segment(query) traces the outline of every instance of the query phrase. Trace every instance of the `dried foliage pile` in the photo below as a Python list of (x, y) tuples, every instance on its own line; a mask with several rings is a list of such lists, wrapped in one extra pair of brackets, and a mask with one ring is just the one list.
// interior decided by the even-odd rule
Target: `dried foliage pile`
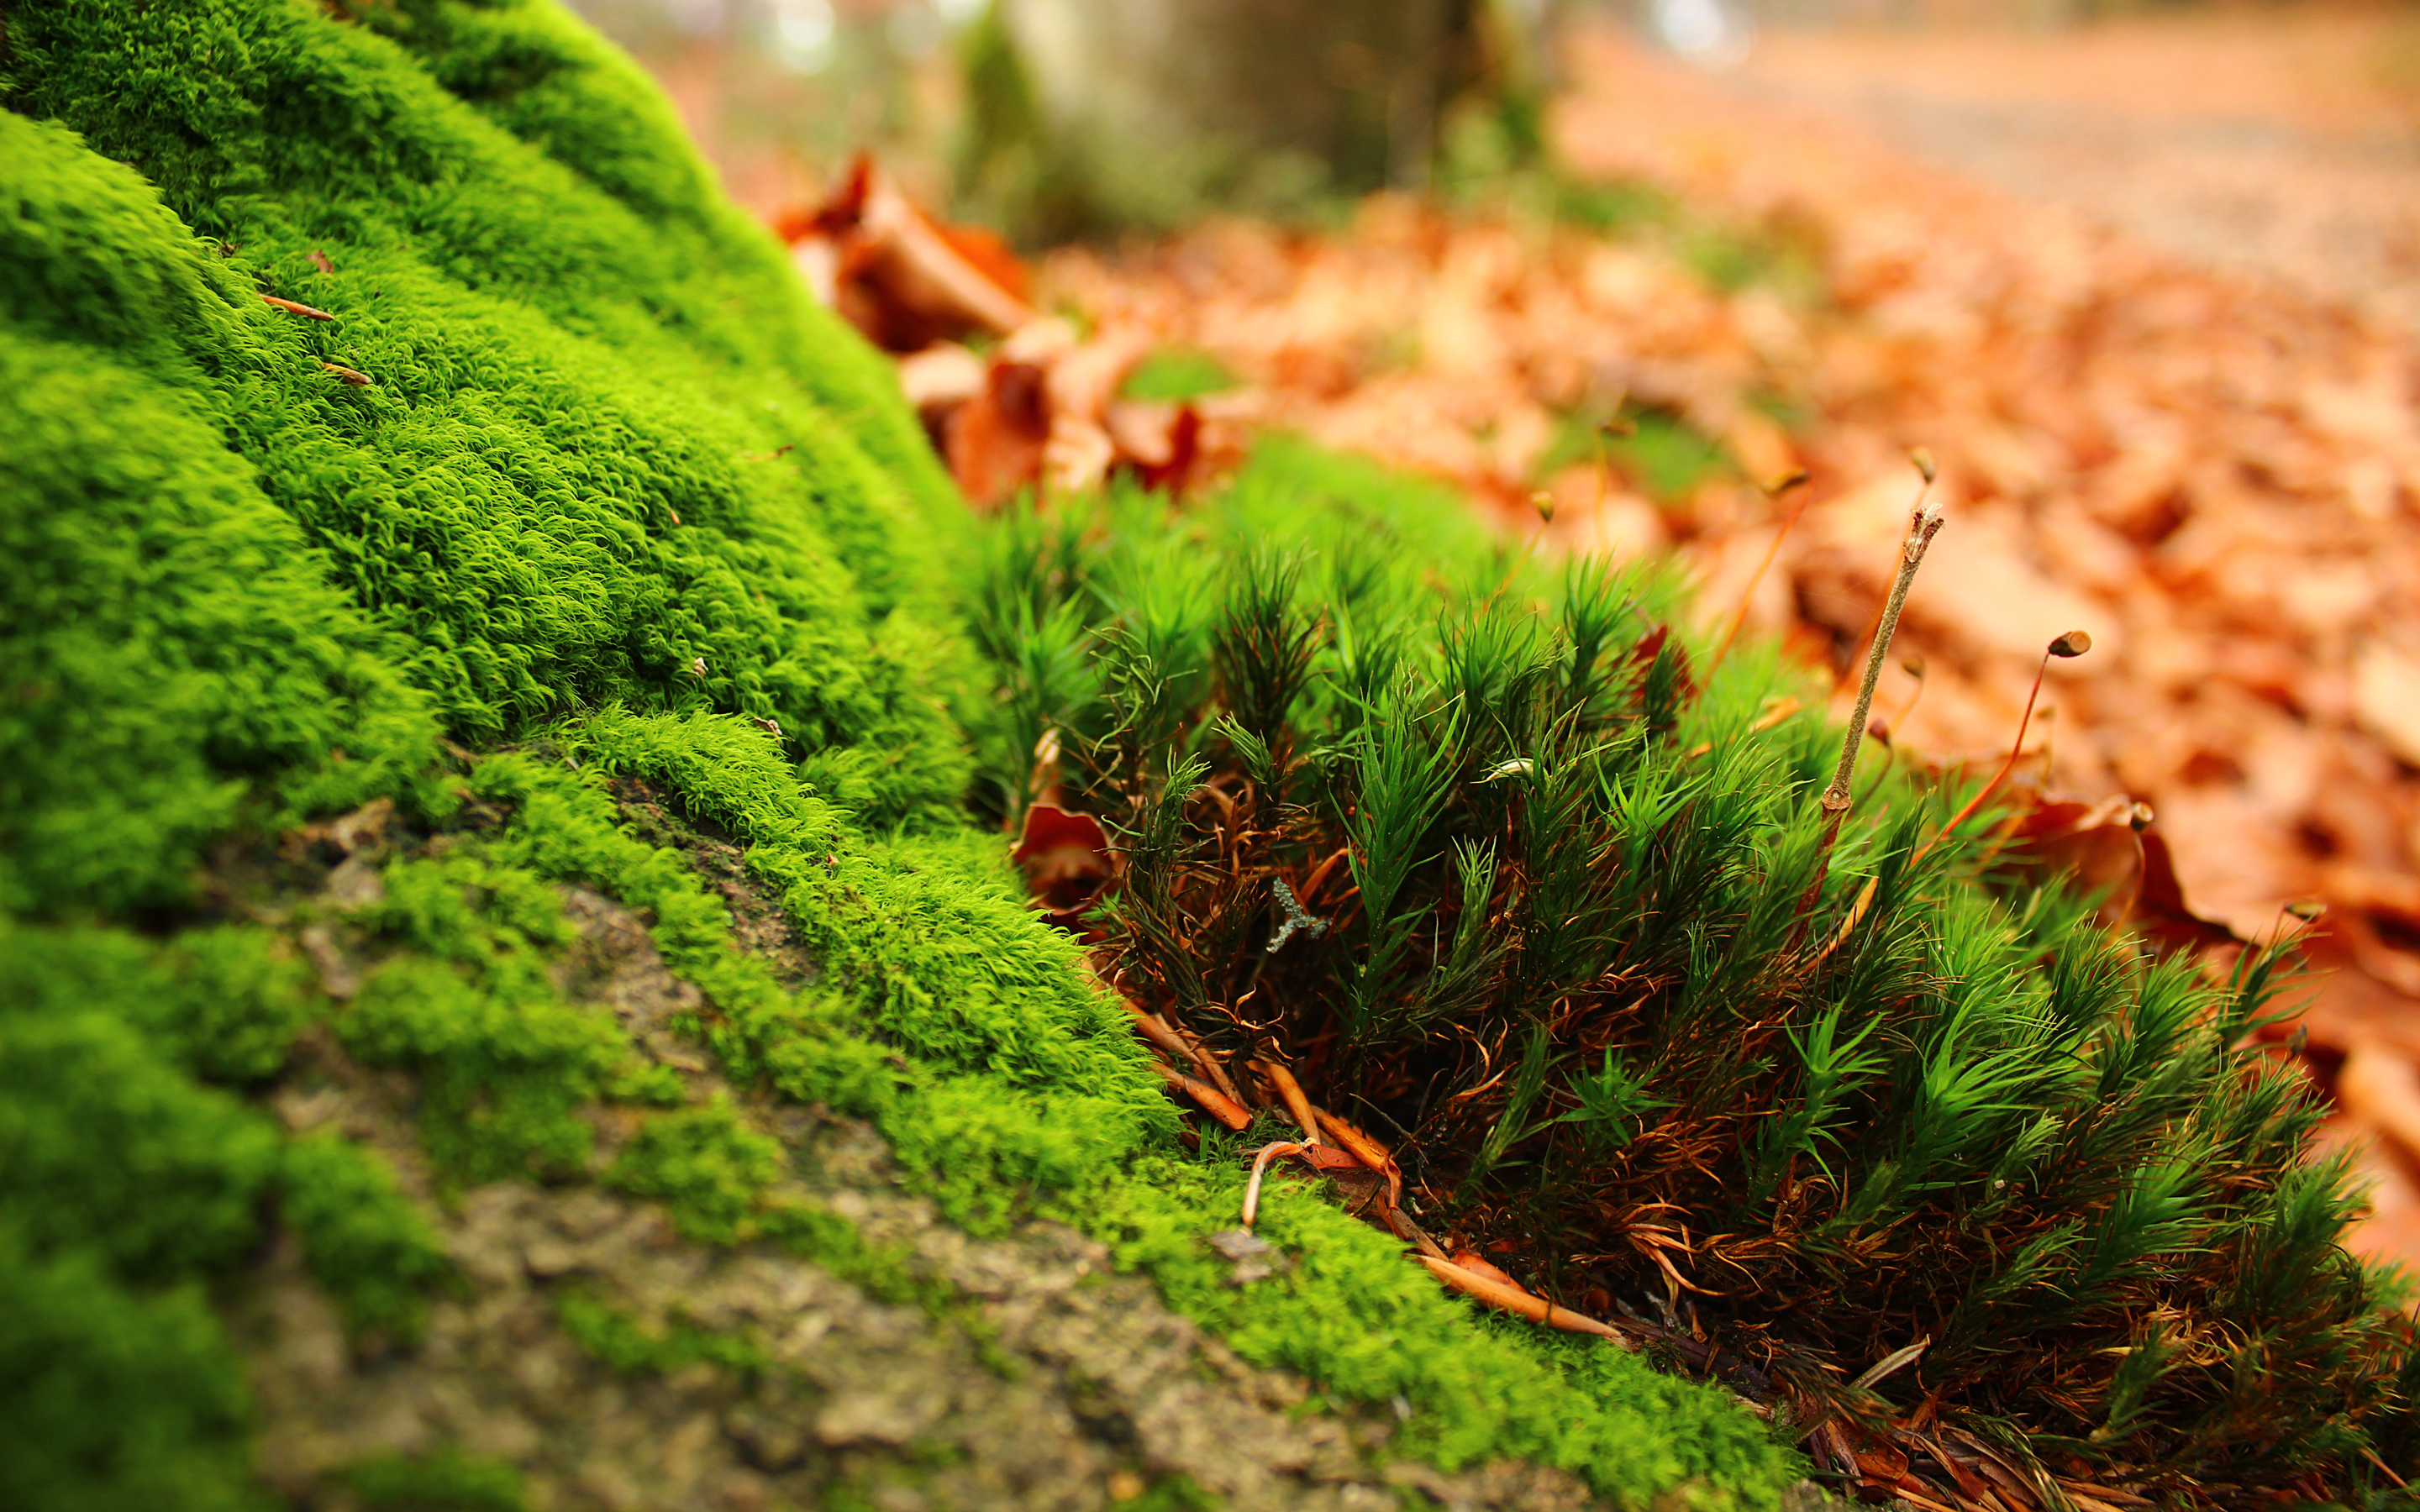
[(2385, 1493), (2405, 1443), (2411, 1335), (2382, 1283), (2337, 1246), (2355, 1208), (2340, 1162), (2304, 1160), (2319, 1110), (2303, 1080), (2251, 1038), (2275, 1016), (2283, 953), (2253, 951), (2223, 981), (2108, 932), (2068, 892), (2015, 884), (1997, 854), (2007, 813), (1876, 761), (1860, 775), (1854, 817), (1830, 839), (1817, 798), (1838, 748), (1765, 651), (1713, 655), (1679, 625), (1669, 581), (1583, 558), (1559, 573), (1512, 549), (1455, 561), (1404, 534), (1347, 465), (1277, 444), (1216, 504), (1188, 514), (1135, 492), (991, 525), (978, 625), (1004, 695), (985, 763), (1004, 821), (1036, 803), (1096, 817), (1116, 838), (1122, 874), (1085, 921), (1101, 972), (1275, 1132), (1279, 1110), (1403, 1182), (1400, 1198), (1361, 1182), (1372, 1214), (1428, 1248), (1430, 1229), (1558, 1304), (1605, 1317), (1801, 1417), (1820, 1458), (1865, 1488), (1972, 1508), (2129, 1504), (2169, 1494), (2225, 1504), (2283, 1487), (2319, 1501)]

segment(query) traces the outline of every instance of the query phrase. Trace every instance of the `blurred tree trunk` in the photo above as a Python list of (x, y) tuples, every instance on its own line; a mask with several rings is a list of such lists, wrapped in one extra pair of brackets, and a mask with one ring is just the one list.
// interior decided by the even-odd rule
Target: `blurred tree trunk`
[(1030, 236), (1077, 235), (1120, 224), (1173, 224), (1209, 205), (1280, 211), (1325, 195), (1426, 184), (1448, 106), (1479, 85), (1495, 90), (1526, 83), (1523, 32), (1535, 30), (1532, 0), (998, 0), (969, 53), (973, 101), (969, 162), (990, 210)]

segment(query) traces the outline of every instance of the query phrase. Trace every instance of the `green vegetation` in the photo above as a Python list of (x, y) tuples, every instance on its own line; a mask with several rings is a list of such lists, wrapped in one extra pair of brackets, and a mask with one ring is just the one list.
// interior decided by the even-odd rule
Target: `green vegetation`
[(520, 1478), (510, 1466), (449, 1448), (416, 1457), (385, 1456), (354, 1466), (343, 1477), (363, 1504), (376, 1512), (521, 1512), (525, 1504)]
[[(434, 1204), (483, 1180), (598, 1181), (656, 1201), (698, 1242), (782, 1242), (884, 1298), (970, 1321), (942, 1288), (791, 1192), (758, 1109), (781, 1098), (873, 1120), (945, 1214), (978, 1231), (1051, 1212), (1098, 1232), (1249, 1359), (1305, 1374), (1328, 1400), (1405, 1403), (1404, 1443), (1446, 1466), (1523, 1453), (1635, 1504), (1681, 1488), (1705, 1506), (1771, 1504), (1798, 1464), (1724, 1396), (1605, 1348), (1478, 1316), (1318, 1196), (1280, 1180), (1264, 1222), (1291, 1268), (1236, 1290), (1202, 1242), (1234, 1222), (1235, 1144), (1179, 1154), (1178, 1119), (1118, 1005), (1086, 980), (1078, 942), (1035, 921), (1002, 855), (1045, 728), (1066, 731), (1068, 789), (1128, 830), (1129, 884), (1109, 919), (1132, 989), (1235, 1047), (1208, 1005), (1254, 1001), (1326, 1096), (1399, 1118), (1473, 1236), (1531, 1234), (1539, 1286), (1639, 1291), (1641, 1260), (1586, 1249), (1577, 1198), (1683, 1200), (1771, 1298), (1818, 1298), (1764, 1353), (1748, 1307), (1705, 1309), (1726, 1345), (1779, 1371), (1863, 1359), (1964, 1297), (1872, 1294), (1884, 1258), (1938, 1290), (2005, 1260), (1924, 1366), (1880, 1388), (2025, 1380), (1996, 1350), (2055, 1334), (2060, 1391), (2114, 1443), (2173, 1443), (2191, 1396), (2263, 1417), (2332, 1466), (2362, 1441), (2408, 1456), (2373, 1368), (2392, 1351), (2360, 1273), (2323, 1254), (2345, 1208), (2333, 1173), (2288, 1169), (2308, 1110), (2199, 1025), (2259, 1012), (2257, 981), (2226, 1001), (2113, 950), (2056, 900), (1993, 902), (1954, 846), (1916, 869), (1903, 856), (1937, 796), (1886, 787), (1895, 820), (1847, 834), (1807, 938), (1838, 933), (1844, 891), (1873, 877), (1877, 900), (1832, 953), (1810, 961), (1785, 905), (1809, 863), (1800, 803), (1827, 736), (1807, 719), (1749, 732), (1778, 672), (1746, 653), (1709, 678), (1670, 633), (1671, 584), (1553, 573), (1499, 546), (1446, 490), (1286, 443), (1184, 516), (1135, 494), (971, 531), (880, 363), (804, 296), (773, 243), (720, 199), (657, 93), (552, 3), (19, 0), (0, 61), (0, 1451), (22, 1505), (254, 1507), (241, 1370), (211, 1307), (279, 1222), (355, 1333), (404, 1348), (450, 1286)], [(567, 887), (622, 905), (698, 1003), (672, 1026), (714, 1051), (735, 1092), (705, 1102), (578, 988), (590, 956)], [(432, 1196), (335, 1131), (292, 1136), (263, 1104), (301, 1041), (411, 1077)], [(727, 901), (626, 816), (637, 782), (691, 836), (729, 837), (813, 968), (789, 977), (737, 948)], [(518, 1506), (510, 1468), (443, 1454), (357, 1465), (352, 1490), (378, 1506)], [(750, 1362), (747, 1346), (566, 1294), (563, 1324), (609, 1360)], [(1264, 950), (1269, 877), (1299, 881), (1311, 851), (1343, 852), (1324, 941)], [(2126, 1333), (2156, 1304), (2189, 1330), (2231, 1307), (2258, 1330), (2241, 1339)], [(2262, 1372), (2337, 1389), (2334, 1415), (2294, 1417)], [(603, 1102), (642, 1126), (608, 1163), (584, 1114)], [(383, 798), (381, 834), (338, 843), (324, 822)], [(1195, 783), (1243, 798), (1246, 831), (1213, 825)], [(1697, 1184), (1683, 1152), (1745, 1149)], [(1469, 1094), (1442, 1115), (1404, 1076)], [(1474, 1082), (1479, 1049), (1517, 1073)]]
[(1608, 414), (1603, 408), (1573, 409), (1560, 417), (1555, 435), (1533, 467), (1534, 475), (1542, 483), (1575, 463), (1593, 463), (1624, 477), (1660, 504), (1683, 505), (1706, 481), (1737, 475), (1737, 465), (1722, 444), (1668, 410), (1626, 405), (1619, 413)]
[(1085, 1224), (1114, 1246), (1121, 1262), (1151, 1273), (1172, 1305), (1218, 1334), (1247, 1361), (1300, 1375), (1338, 1400), (1385, 1403), (1398, 1397), (1418, 1407), (1399, 1442), (1402, 1450), (1453, 1470), (1508, 1454), (1571, 1471), (1622, 1504), (1640, 1505), (1681, 1487), (1708, 1505), (1768, 1505), (1800, 1473), (1794, 1457), (1722, 1393), (1663, 1372), (1597, 1339), (1547, 1334), (1526, 1322), (1479, 1317), (1403, 1256), (1403, 1245), (1291, 1180), (1274, 1183), (1255, 1229), (1288, 1257), (1290, 1273), (1240, 1288), (1228, 1283), (1233, 1269), (1202, 1242), (1207, 1232), (1233, 1227), (1244, 1186), (1234, 1146), (1209, 1140), (1210, 1159), (1140, 1162)]
[(1165, 349), (1150, 353), (1129, 373), (1120, 388), (1123, 397), (1139, 400), (1178, 401), (1196, 398), (1235, 388), (1237, 378), (1212, 355), (1195, 350)]
[(663, 1373), (703, 1361), (746, 1376), (765, 1368), (768, 1361), (762, 1349), (744, 1338), (715, 1333), (676, 1318), (660, 1328), (650, 1328), (634, 1317), (576, 1288), (565, 1292), (556, 1299), (558, 1315), (566, 1332), (588, 1353), (623, 1374)]
[[(1711, 667), (1672, 623), (1668, 585), (1581, 561), (1562, 570), (1419, 531), (1416, 487), (1339, 481), (1334, 463), (1278, 447), (1212, 504), (1183, 512), (1138, 496), (997, 522), (977, 597), (1013, 731), (985, 746), (991, 792), (1018, 793), (1031, 733), (1061, 731), (1060, 794), (1121, 836), (1125, 883), (1094, 915), (1121, 988), (1231, 1058), (1285, 1057), (1316, 1103), (1397, 1134), (1435, 1227), (1512, 1259), (1550, 1297), (1659, 1308), (1676, 1350), (1706, 1337), (1731, 1377), (1877, 1432), (1929, 1401), (1951, 1426), (2172, 1488), (2318, 1477), (2358, 1497), (2384, 1484), (2366, 1455), (2406, 1432), (2412, 1337), (2398, 1291), (2336, 1247), (2355, 1207), (2342, 1159), (2305, 1163), (2320, 1106), (2249, 1034), (2274, 1018), (2284, 956), (2254, 949), (2225, 983), (2107, 934), (2083, 902), (1996, 878), (1988, 812), (1928, 850), (1960, 797), (1890, 772), (1866, 778), (1857, 817), (1830, 843), (1814, 799), (1836, 758), (1838, 734), (1776, 702), (1788, 684), (1763, 651)], [(1264, 1301), (1233, 1314), (1208, 1289), (1193, 1300), (1252, 1351)], [(1918, 1339), (1924, 1355), (1871, 1386), (1844, 1383)], [(1294, 899), (1325, 927), (1287, 930)]]
[(337, 1134), (323, 1132), (291, 1141), (285, 1149), (281, 1217), (299, 1235), (310, 1273), (336, 1299), (350, 1329), (382, 1328), (402, 1340), (416, 1337), (423, 1322), (425, 1294), (451, 1274), (451, 1268), (425, 1213), (399, 1192), (393, 1170), (383, 1160)]

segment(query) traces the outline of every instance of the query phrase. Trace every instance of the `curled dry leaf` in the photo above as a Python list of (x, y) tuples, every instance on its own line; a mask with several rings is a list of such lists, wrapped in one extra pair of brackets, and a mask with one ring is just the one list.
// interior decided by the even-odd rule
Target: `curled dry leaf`
[[(876, 344), (901, 357), (901, 383), (967, 497), (980, 505), (998, 505), (1028, 487), (1060, 495), (1096, 487), (1114, 472), (1129, 472), (1150, 487), (1183, 494), (1215, 464), (1225, 466), (1239, 455), (1239, 437), (1218, 429), (1199, 406), (1121, 400), (1119, 389), (1154, 343), (1141, 330), (1109, 323), (1082, 341), (1062, 321), (1040, 317), (1032, 306), (1025, 267), (990, 233), (944, 222), (915, 207), (870, 159), (862, 156), (822, 205), (776, 217), (775, 229), (791, 244), (794, 262), (817, 295)], [(984, 333), (1004, 339), (986, 359), (959, 343)]]
[(906, 353), (980, 332), (1004, 336), (1033, 319), (1022, 265), (997, 236), (976, 228), (950, 225), (927, 215), (907, 198), (868, 155), (860, 155), (836, 191), (815, 209), (785, 215), (775, 224), (813, 286), (859, 330), (887, 350)]
[(2083, 895), (2099, 899), (2103, 918), (2141, 933), (2164, 953), (2242, 943), (2226, 924), (2198, 916), (2186, 903), (2168, 845), (2145, 806), (2123, 795), (2094, 804), (2022, 788), (2014, 795), (2015, 813), (2003, 825), (2000, 856), (2018, 875), (2034, 880), (2061, 879)]
[(1116, 877), (1116, 854), (1105, 829), (1094, 816), (1038, 802), (1028, 808), (1019, 841), (1010, 857), (1023, 871), (1031, 895), (1053, 922), (1071, 928)]

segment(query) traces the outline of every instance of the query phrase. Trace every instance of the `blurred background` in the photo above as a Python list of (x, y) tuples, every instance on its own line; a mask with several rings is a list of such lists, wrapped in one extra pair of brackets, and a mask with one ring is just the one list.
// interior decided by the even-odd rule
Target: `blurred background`
[(734, 195), (791, 242), (804, 276), (901, 359), (902, 380), (970, 498), (1086, 486), (1119, 469), (1181, 492), (1272, 425), (1451, 480), (1508, 535), (1551, 549), (1664, 558), (1695, 578), (1709, 627), (1742, 618), (1845, 695), (1912, 493), (1911, 447), (1937, 455), (1951, 522), (1925, 564), (1879, 705), (1891, 761), (1997, 764), (2047, 640), (2080, 627), (2095, 649), (2053, 670), (2022, 766), (2038, 852), (2109, 891), (2111, 915), (2223, 970), (2242, 941), (2308, 932), (2311, 1012), (2278, 1042), (2337, 1108), (2329, 1129), (2376, 1183), (2366, 1250), (2420, 1261), (2420, 5), (2145, 5), (2085, 0), (579, 0), (580, 8), (660, 78)]

